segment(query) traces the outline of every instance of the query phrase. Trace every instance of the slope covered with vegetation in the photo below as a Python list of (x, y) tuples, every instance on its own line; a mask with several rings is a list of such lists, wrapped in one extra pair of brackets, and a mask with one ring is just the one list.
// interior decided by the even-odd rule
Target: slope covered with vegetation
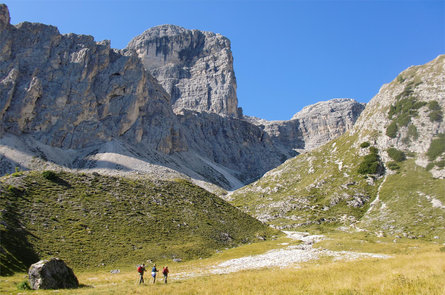
[(216, 196), (184, 180), (170, 181), (154, 181), (62, 172), (58, 173), (46, 172), (18, 172), (0, 179), (1, 207), (1, 224), (2, 250), (0, 254), (2, 275), (22, 270), (40, 258), (56, 256), (65, 260), (69, 265), (79, 268), (141, 263), (147, 260), (169, 260), (177, 258), (183, 260), (207, 256), (219, 249), (268, 238), (278, 232), (242, 212)]
[(381, 235), (391, 235), (397, 237), (424, 238), (445, 242), (445, 236), (445, 164), (445, 125), (443, 121), (445, 106), (445, 56), (440, 56), (428, 64), (412, 67), (403, 72), (392, 82), (382, 87), (379, 93), (368, 104), (352, 130), (316, 150), (299, 155), (266, 174), (258, 181), (236, 191), (227, 197), (234, 205), (258, 218), (279, 228), (314, 228), (325, 230), (331, 227), (346, 229), (368, 230)]

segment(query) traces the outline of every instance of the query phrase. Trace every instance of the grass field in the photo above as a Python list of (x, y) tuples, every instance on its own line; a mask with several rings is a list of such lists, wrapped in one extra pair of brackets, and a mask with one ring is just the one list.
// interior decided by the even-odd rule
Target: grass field
[[(364, 234), (331, 233), (327, 235), (328, 239), (317, 244), (316, 246), (338, 251), (345, 250), (390, 254), (393, 258), (385, 259), (365, 259), (353, 261), (335, 261), (330, 258), (326, 258), (283, 269), (266, 269), (245, 271), (223, 275), (204, 275), (187, 279), (178, 279), (178, 273), (194, 272), (226, 260), (265, 252), (282, 246), (282, 242), (290, 242), (283, 237), (276, 240), (246, 245), (218, 253), (206, 259), (189, 261), (184, 263), (169, 263), (171, 274), (169, 284), (165, 285), (160, 281), (154, 285), (147, 282), (143, 285), (136, 285), (137, 277), (135, 267), (128, 266), (121, 268), (120, 274), (110, 274), (109, 270), (76, 272), (82, 287), (76, 290), (40, 291), (26, 291), (17, 289), (17, 285), (26, 280), (26, 274), (22, 273), (0, 278), (0, 294), (7, 294), (68, 294), (445, 294), (445, 249), (443, 245), (418, 240), (400, 239), (396, 243), (388, 238), (378, 238)], [(158, 265), (166, 264), (166, 261), (159, 261)]]

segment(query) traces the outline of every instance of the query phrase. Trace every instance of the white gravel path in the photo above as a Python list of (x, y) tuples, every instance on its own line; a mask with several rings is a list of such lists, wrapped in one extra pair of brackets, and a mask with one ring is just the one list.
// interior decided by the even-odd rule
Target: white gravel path
[[(345, 251), (332, 251), (324, 249), (313, 248), (313, 244), (324, 239), (323, 235), (309, 235), (309, 233), (285, 231), (289, 238), (302, 241), (301, 245), (290, 246), (280, 249), (271, 250), (263, 254), (250, 256), (228, 260), (217, 265), (212, 266), (197, 273), (179, 273), (175, 275), (175, 279), (182, 279), (211, 274), (223, 274), (252, 269), (269, 268), (277, 267), (282, 268), (291, 266), (298, 267), (298, 263), (306, 262), (311, 260), (315, 260), (325, 256), (334, 257), (334, 260), (353, 260), (363, 258), (376, 258), (385, 259), (392, 256), (382, 254), (364, 253)], [(281, 245), (287, 245), (285, 243)]]

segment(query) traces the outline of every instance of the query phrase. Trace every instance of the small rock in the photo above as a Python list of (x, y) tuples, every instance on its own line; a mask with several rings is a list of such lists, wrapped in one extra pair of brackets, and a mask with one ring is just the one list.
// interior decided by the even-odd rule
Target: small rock
[(120, 270), (118, 269), (114, 269), (116, 270), (111, 270), (110, 273), (115, 274), (121, 273), (120, 272)]
[(179, 258), (175, 258), (174, 257), (173, 262), (180, 262), (183, 260)]

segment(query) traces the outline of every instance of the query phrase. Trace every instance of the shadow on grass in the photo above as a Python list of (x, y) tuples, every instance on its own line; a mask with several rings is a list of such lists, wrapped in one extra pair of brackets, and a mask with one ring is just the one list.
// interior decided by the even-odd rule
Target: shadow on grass
[(8, 201), (4, 206), (2, 212), (2, 216), (0, 232), (1, 237), (0, 254), (0, 276), (6, 276), (14, 274), (16, 272), (26, 272), (31, 264), (39, 261), (39, 257), (28, 240), (28, 236), (33, 236), (20, 222), (20, 216), (16, 207), (18, 203), (15, 201), (23, 196), (23, 191), (15, 191), (13, 190), (9, 192)]

